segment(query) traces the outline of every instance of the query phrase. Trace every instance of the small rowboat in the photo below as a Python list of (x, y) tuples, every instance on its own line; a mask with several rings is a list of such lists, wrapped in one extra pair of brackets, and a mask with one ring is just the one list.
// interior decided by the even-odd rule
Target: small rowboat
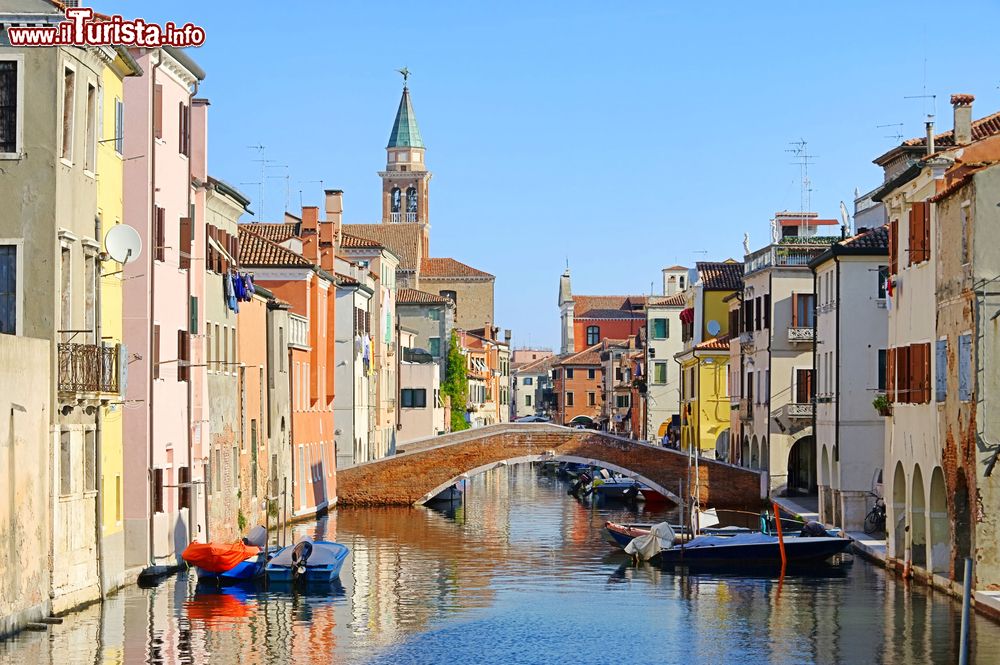
[(266, 564), (265, 571), (270, 582), (285, 583), (300, 581), (307, 583), (328, 583), (338, 578), (344, 561), (349, 553), (349, 549), (341, 544), (328, 541), (313, 541), (307, 536), (294, 545), (283, 548)]
[(253, 579), (261, 574), (265, 557), (264, 546), (266, 539), (266, 530), (258, 525), (245, 539), (232, 543), (192, 543), (182, 552), (182, 559), (197, 569), (199, 582), (213, 582), (217, 584), (236, 583)]

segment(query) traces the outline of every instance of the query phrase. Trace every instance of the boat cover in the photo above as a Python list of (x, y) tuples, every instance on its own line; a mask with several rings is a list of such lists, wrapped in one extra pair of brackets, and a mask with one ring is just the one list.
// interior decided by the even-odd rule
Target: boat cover
[(643, 560), (648, 560), (659, 554), (661, 550), (672, 548), (675, 538), (675, 533), (668, 522), (652, 525), (649, 534), (634, 538), (625, 548), (625, 552), (637, 556)]
[(190, 564), (198, 567), (205, 571), (215, 573), (221, 573), (231, 569), (246, 559), (255, 556), (260, 552), (260, 548), (239, 542), (233, 543), (201, 543), (193, 542), (182, 552), (182, 558)]
[(266, 545), (267, 539), (267, 532), (264, 526), (260, 525), (254, 527), (243, 540), (245, 544), (262, 548)]
[[(340, 544), (326, 541), (312, 541), (307, 537), (303, 537), (299, 542), (307, 541), (312, 542), (312, 551), (306, 562), (307, 566), (333, 565), (338, 562), (338, 557), (346, 547)], [(270, 566), (289, 567), (293, 566), (292, 554), (295, 546), (288, 546), (283, 549), (268, 562)]]

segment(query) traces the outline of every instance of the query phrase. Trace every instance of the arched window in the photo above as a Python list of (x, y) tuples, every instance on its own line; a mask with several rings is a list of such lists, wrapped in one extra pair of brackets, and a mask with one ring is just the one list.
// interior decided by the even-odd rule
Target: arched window
[(401, 208), (401, 192), (398, 187), (391, 190), (391, 212), (396, 213), (400, 212)]
[(600, 341), (600, 330), (599, 326), (588, 326), (586, 332), (586, 344), (589, 346), (596, 344)]
[(417, 213), (417, 193), (416, 188), (411, 186), (407, 190), (406, 194), (407, 198), (406, 211), (409, 213)]

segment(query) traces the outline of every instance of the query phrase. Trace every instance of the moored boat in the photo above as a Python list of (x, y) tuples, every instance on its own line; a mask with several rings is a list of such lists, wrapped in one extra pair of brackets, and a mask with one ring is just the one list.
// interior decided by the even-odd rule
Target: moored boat
[(182, 559), (196, 568), (199, 582), (211, 581), (219, 584), (232, 583), (251, 580), (261, 574), (265, 557), (264, 550), (266, 543), (266, 531), (262, 525), (254, 528), (246, 538), (233, 543), (191, 543), (182, 553)]
[[(699, 536), (687, 542), (681, 547), (675, 546), (662, 549), (659, 554), (661, 564), (670, 565), (688, 563), (751, 566), (781, 565), (782, 561), (781, 547), (778, 536), (757, 532), (730, 536), (710, 535)], [(820, 562), (847, 549), (852, 540), (843, 537), (798, 535), (783, 539), (786, 561), (790, 563)]]
[(339, 577), (341, 568), (349, 552), (347, 547), (338, 543), (327, 541), (313, 541), (307, 536), (294, 545), (283, 548), (266, 564), (265, 571), (270, 582), (288, 583), (299, 580), (309, 583), (330, 582)]

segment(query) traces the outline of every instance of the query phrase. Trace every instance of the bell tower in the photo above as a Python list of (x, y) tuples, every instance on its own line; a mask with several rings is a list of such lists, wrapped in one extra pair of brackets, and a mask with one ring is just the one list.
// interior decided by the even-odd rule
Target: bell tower
[(432, 175), (427, 169), (425, 163), (425, 148), (419, 131), (408, 88), (409, 69), (404, 68), (399, 71), (404, 81), (402, 95), (386, 148), (387, 158), (386, 170), (378, 173), (383, 182), (383, 211), (382, 224), (420, 224), (424, 232), (424, 256), (427, 256), (429, 233), (429, 206), (428, 202), (429, 184)]

